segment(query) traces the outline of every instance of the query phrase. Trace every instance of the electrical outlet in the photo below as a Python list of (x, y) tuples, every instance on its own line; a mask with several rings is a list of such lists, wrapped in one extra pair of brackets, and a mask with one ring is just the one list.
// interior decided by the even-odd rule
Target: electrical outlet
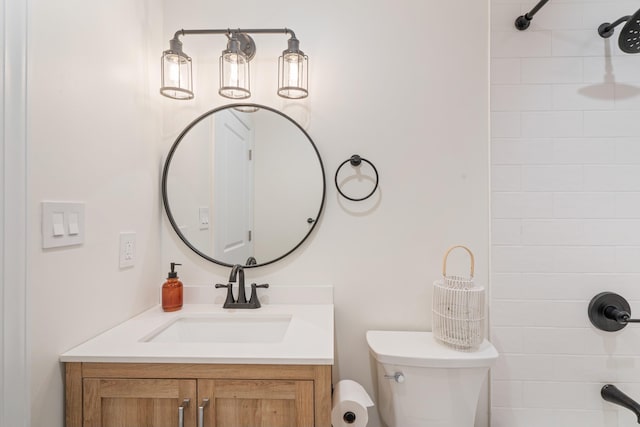
[(130, 267), (134, 266), (135, 262), (136, 254), (136, 232), (120, 232), (119, 259), (119, 267), (122, 268)]

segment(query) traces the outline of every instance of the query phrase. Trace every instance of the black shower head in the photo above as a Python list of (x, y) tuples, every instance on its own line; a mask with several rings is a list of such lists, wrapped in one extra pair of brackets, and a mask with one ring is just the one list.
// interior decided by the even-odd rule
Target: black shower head
[(626, 53), (640, 53), (640, 9), (632, 15), (625, 16), (612, 23), (604, 23), (599, 26), (598, 31), (599, 35), (604, 38), (612, 37), (615, 27), (623, 22), (626, 22), (619, 35), (618, 42), (619, 48)]

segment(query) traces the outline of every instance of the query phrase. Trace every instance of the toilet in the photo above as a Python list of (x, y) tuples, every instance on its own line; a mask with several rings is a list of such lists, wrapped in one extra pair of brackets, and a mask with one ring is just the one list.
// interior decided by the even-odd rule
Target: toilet
[(431, 332), (389, 331), (367, 331), (366, 337), (370, 352), (375, 360), (375, 369), (377, 377), (377, 408), (382, 419), (388, 427), (473, 427), (480, 390), (489, 369), (497, 359), (498, 353), (493, 345), (485, 339), (475, 352), (461, 352), (448, 347), (434, 339)]

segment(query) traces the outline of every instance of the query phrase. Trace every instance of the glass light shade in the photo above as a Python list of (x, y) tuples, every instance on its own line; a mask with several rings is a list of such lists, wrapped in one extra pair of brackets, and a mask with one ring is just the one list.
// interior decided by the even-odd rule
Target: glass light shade
[(170, 50), (164, 51), (161, 59), (162, 85), (160, 89), (161, 94), (170, 98), (181, 100), (186, 100), (195, 98), (192, 89), (192, 65), (191, 58), (182, 52), (177, 52)]
[(249, 61), (243, 53), (225, 50), (220, 58), (220, 83), (219, 94), (227, 98), (234, 99), (242, 99), (250, 97), (249, 70)]
[(308, 78), (308, 57), (300, 51), (287, 51), (283, 51), (283, 55), (279, 57), (278, 88), (278, 95), (285, 98), (294, 99), (304, 98), (308, 96), (307, 82)]

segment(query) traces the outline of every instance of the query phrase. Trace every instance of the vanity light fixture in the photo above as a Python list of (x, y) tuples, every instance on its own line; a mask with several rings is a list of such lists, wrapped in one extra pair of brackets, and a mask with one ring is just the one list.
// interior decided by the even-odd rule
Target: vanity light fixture
[(224, 97), (232, 99), (245, 99), (251, 97), (249, 64), (256, 52), (256, 48), (253, 38), (248, 34), (286, 34), (290, 36), (287, 48), (279, 58), (278, 69), (278, 87), (277, 92), (280, 97), (291, 99), (300, 99), (308, 96), (308, 57), (299, 49), (299, 41), (291, 29), (228, 29), (178, 30), (170, 42), (170, 48), (162, 53), (162, 85), (160, 89), (161, 94), (173, 99), (186, 100), (194, 98), (192, 79), (192, 65), (191, 58), (183, 52), (179, 36), (217, 34), (224, 35), (228, 38), (227, 47), (222, 53), (219, 62), (219, 72), (220, 84), (218, 93)]

